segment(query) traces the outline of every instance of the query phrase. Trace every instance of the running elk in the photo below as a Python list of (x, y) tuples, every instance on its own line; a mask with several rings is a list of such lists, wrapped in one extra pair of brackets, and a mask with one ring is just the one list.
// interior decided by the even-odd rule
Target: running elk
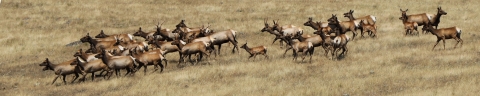
[(364, 37), (364, 33), (367, 32), (369, 36), (374, 37), (376, 37), (377, 29), (377, 28), (376, 24), (366, 24), (365, 25), (364, 20), (361, 20), (359, 24), (360, 24), (360, 25), (363, 30), (361, 33), (361, 37), (363, 38)]
[(253, 57), (255, 61), (256, 56), (260, 54), (266, 56), (264, 57), (268, 59), (267, 51), (267, 47), (263, 46), (259, 46), (251, 48), (250, 49), (247, 45), (247, 43), (243, 44), (240, 48), (242, 48), (246, 50), (250, 55), (248, 59), (251, 59), (249, 58)]
[[(337, 17), (335, 17), (337, 16), (332, 14), (332, 17), (328, 19), (329, 25), (332, 22), (338, 22), (338, 24), (331, 24), (335, 26), (336, 27), (332, 27), (333, 29), (341, 31), (338, 33), (342, 34), (344, 34), (348, 31), (352, 31), (353, 35), (352, 40), (356, 37), (357, 34), (356, 29), (358, 29), (360, 26), (359, 22), (351, 21), (339, 21)], [(336, 35), (338, 35), (337, 33)]]
[(288, 42), (286, 43), (290, 46), (285, 50), (285, 53), (282, 55), (285, 56), (285, 55), (288, 50), (293, 49), (293, 53), (294, 57), (293, 60), (296, 61), (298, 56), (298, 52), (302, 52), (303, 54), (302, 58), (302, 62), (303, 62), (307, 54), (311, 57), (310, 58), (309, 63), (311, 63), (312, 57), (313, 51), (314, 53), (314, 48), (312, 42), (307, 41), (299, 42), (294, 42), (292, 38), (290, 37), (292, 36), (284, 36), (284, 40)]
[(91, 61), (86, 61), (80, 57), (76, 57), (76, 62), (72, 63), (72, 65), (76, 65), (76, 67), (82, 67), (79, 69), (83, 69), (82, 73), (82, 75), (83, 73), (82, 78), (79, 79), (85, 81), (85, 76), (86, 78), (87, 73), (91, 73), (92, 77), (91, 75), (92, 81), (93, 81), (96, 75), (94, 73), (98, 71), (108, 71), (106, 72), (110, 71), (109, 67), (99, 59)]
[(46, 60), (42, 62), (39, 66), (46, 66), (43, 69), (43, 71), (48, 70), (52, 70), (54, 71), (56, 76), (52, 83), (53, 85), (57, 79), (61, 76), (63, 77), (63, 81), (65, 85), (66, 83), (66, 75), (74, 74), (75, 76), (75, 78), (70, 82), (72, 83), (79, 77), (79, 73), (82, 73), (81, 69), (78, 68), (74, 65), (70, 65), (71, 63), (75, 61), (75, 59), (70, 60), (65, 62), (63, 62), (59, 64), (54, 64), (50, 62), (48, 58), (46, 58)]
[(463, 40), (460, 38), (462, 31), (460, 28), (456, 27), (444, 28), (439, 29), (435, 29), (434, 30), (433, 25), (427, 25), (427, 29), (426, 30), (431, 32), (431, 33), (437, 37), (437, 41), (433, 48), (432, 47), (432, 51), (438, 43), (442, 40), (444, 45), (444, 51), (445, 49), (445, 39), (455, 39), (457, 42), (454, 47), (455, 49), (460, 42), (461, 42), (461, 45), (463, 45)]
[[(106, 51), (104, 50), (102, 50), (102, 52), (94, 57), (98, 58), (102, 58), (100, 59), (104, 62), (103, 63), (107, 64), (110, 69), (114, 70), (117, 76), (119, 75), (119, 69), (126, 69), (127, 71), (128, 72), (124, 75), (130, 74), (129, 73), (133, 75), (134, 74), (136, 70), (135, 70), (134, 66), (138, 65), (135, 61), (135, 59), (131, 56), (114, 56)], [(110, 78), (113, 72), (111, 71), (107, 73), (109, 74), (109, 77), (107, 78)]]
[(418, 24), (419, 23), (406, 21), (408, 20), (408, 17), (407, 16), (403, 16), (398, 19), (402, 20), (404, 26), (405, 32), (405, 36), (407, 36), (407, 34), (413, 34), (413, 31), (417, 31), (416, 32), (418, 36), (419, 31), (417, 30)]

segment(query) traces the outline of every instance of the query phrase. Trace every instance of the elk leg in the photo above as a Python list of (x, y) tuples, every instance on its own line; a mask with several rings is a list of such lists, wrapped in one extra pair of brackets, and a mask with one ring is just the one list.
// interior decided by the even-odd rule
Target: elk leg
[(283, 57), (285, 57), (285, 53), (286, 54), (288, 50), (292, 49), (292, 47), (288, 47), (285, 51), (283, 55)]
[(442, 38), (444, 47), (444, 51), (445, 49), (445, 38)]
[(436, 43), (433, 47), (432, 50), (434, 50), (434, 49), (438, 43), (439, 43), (441, 39), (439, 38), (437, 38), (437, 42)]
[(161, 70), (160, 72), (163, 72), (164, 68), (166, 65), (165, 66), (161, 63), (162, 61), (161, 60), (157, 62), (160, 63), (156, 65), (160, 66)]
[(54, 79), (52, 83), (53, 85), (54, 83), (54, 82), (62, 75), (57, 75)]
[[(95, 75), (93, 71), (92, 73), (92, 77), (91, 75), (92, 81), (93, 81), (96, 76)], [(85, 79), (86, 74), (84, 77)]]

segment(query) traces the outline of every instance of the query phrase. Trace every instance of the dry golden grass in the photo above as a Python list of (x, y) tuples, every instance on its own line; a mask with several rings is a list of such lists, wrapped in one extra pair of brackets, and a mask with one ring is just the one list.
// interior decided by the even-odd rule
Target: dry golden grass
[[(1, 54), (0, 61), (0, 94), (9, 95), (160, 95), (316, 95), (324, 96), (349, 94), (350, 95), (422, 95), (465, 95), (470, 96), (479, 94), (480, 54), (478, 27), (475, 21), (480, 21), (478, 13), (479, 0), (430, 0), (422, 1), (400, 0), (327, 0), (323, 2), (306, 0), (296, 1), (220, 0), (144, 0), (140, 1), (128, 0), (12, 0), (4, 0), (0, 5), (0, 34)], [(87, 33), (97, 34), (103, 29), (107, 34), (122, 33), (132, 33), (140, 27), (146, 29), (153, 30), (155, 24), (160, 21), (166, 21), (163, 27), (172, 29), (181, 19), (185, 19), (187, 24), (192, 27), (198, 27), (209, 22), (214, 30), (234, 29), (239, 31), (238, 36), (239, 45), (249, 41), (249, 46), (266, 45), (269, 49), (268, 53), (272, 58), (264, 61), (262, 56), (258, 56), (256, 61), (247, 60), (248, 54), (242, 49), (238, 55), (230, 53), (232, 46), (224, 46), (222, 56), (210, 59), (210, 64), (203, 62), (198, 65), (181, 68), (176, 67), (177, 54), (172, 54), (166, 57), (171, 61), (169, 65), (163, 73), (156, 72), (145, 75), (140, 70), (136, 75), (106, 80), (99, 78), (93, 81), (63, 85), (60, 80), (51, 85), (54, 75), (52, 71), (42, 71), (38, 64), (48, 57), (55, 63), (72, 59), (75, 51), (81, 48), (88, 49), (88, 43), (69, 47), (63, 46), (78, 40)], [(303, 27), (311, 35), (314, 29), (301, 25), (311, 17), (316, 21), (325, 21), (333, 14), (337, 14), (340, 20), (348, 20), (341, 15), (351, 9), (355, 10), (354, 16), (373, 15), (377, 16), (379, 29), (377, 38), (361, 38), (349, 43), (349, 53), (345, 58), (339, 61), (328, 60), (323, 54), (323, 49), (317, 47), (312, 63), (303, 63), (291, 61), (292, 55), (282, 58), (284, 49), (280, 49), (278, 44), (270, 45), (273, 36), (267, 33), (260, 33), (264, 18), (279, 19), (281, 24), (292, 24)], [(449, 13), (441, 18), (440, 28), (457, 26), (464, 29), (462, 35), (464, 46), (453, 50), (454, 40), (447, 40), (446, 50), (441, 50), (444, 44), (439, 44), (435, 50), (430, 51), (437, 38), (430, 34), (420, 34), (420, 36), (404, 36), (403, 26), (398, 18), (400, 14), (400, 8), (411, 10), (406, 14), (413, 14), (425, 12), (435, 14), (437, 5)], [(71, 80), (73, 76), (68, 76), (67, 80)]]

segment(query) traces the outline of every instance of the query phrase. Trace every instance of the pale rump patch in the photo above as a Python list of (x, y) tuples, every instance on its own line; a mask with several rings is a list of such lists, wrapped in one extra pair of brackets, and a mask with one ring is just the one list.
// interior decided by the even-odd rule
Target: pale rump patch
[(118, 45), (118, 47), (120, 50), (124, 50), (124, 47), (120, 45)]
[(267, 47), (263, 46), (264, 49), (267, 49)]
[(376, 17), (372, 15), (370, 15), (370, 18), (374, 21), (372, 22), (376, 23)]
[(235, 35), (236, 37), (236, 31), (235, 31), (231, 29), (230, 29), (234, 37)]
[(462, 31), (460, 28), (456, 27), (456, 29), (457, 33), (461, 33)]
[(321, 27), (327, 27), (328, 25), (328, 23), (324, 22), (322, 22), (321, 25)]
[(313, 46), (312, 42), (308, 42), (308, 43), (307, 47), (310, 48), (314, 47)]
[(210, 44), (206, 42), (202, 42), (205, 46), (209, 46)]
[(358, 29), (360, 20), (355, 20), (353, 21), (355, 26), (356, 27), (357, 27)]
[(351, 38), (347, 35), (345, 35), (347, 43), (350, 39)]
[(129, 34), (127, 34), (130, 40), (133, 40), (133, 35)]
[(432, 21), (432, 18), (435, 16), (432, 14), (426, 14), (427, 17), (429, 21)]
[(187, 43), (182, 40), (180, 40), (180, 43), (184, 45)]

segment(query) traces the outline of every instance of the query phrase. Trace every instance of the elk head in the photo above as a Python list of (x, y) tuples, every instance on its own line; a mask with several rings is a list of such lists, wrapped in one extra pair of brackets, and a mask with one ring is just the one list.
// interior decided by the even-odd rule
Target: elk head
[(103, 30), (101, 30), (101, 31), (97, 36), (96, 34), (95, 38), (104, 38), (109, 37), (109, 36), (105, 34)]
[(38, 65), (41, 66), (46, 66), (42, 69), (43, 71), (48, 70), (52, 70), (54, 69), (49, 66), (51, 63), (47, 57), (45, 61), (44, 61), (40, 64)]
[(351, 18), (349, 17), (353, 17), (353, 12), (355, 11), (351, 10), (349, 12), (345, 13), (344, 12), (344, 17)]
[(80, 41), (83, 42), (88, 42), (93, 39), (89, 36), (89, 34), (88, 32), (86, 36), (81, 38)]
[(147, 33), (141, 30), (143, 29), (140, 27), (139, 26), (139, 30), (132, 35), (137, 36), (142, 36), (140, 35)]
[(438, 9), (438, 12), (436, 13), (443, 15), (447, 15), (447, 11), (446, 13), (445, 11), (441, 9), (441, 7), (436, 8)]
[(267, 21), (267, 19), (264, 20), (265, 26), (261, 31), (262, 32), (269, 31), (267, 32), (272, 32), (273, 31), (273, 27), (270, 27)]
[(404, 10), (400, 9), (400, 10), (402, 14), (402, 16), (406, 16), (405, 17), (407, 16), (406, 13), (408, 10), (409, 9)]
[(304, 26), (313, 26), (317, 23), (313, 22), (313, 18), (311, 17), (307, 18), (310, 19), (308, 21), (304, 23)]
[(180, 23), (175, 26), (177, 27), (187, 27), (184, 23), (185, 20), (181, 20), (181, 22)]

